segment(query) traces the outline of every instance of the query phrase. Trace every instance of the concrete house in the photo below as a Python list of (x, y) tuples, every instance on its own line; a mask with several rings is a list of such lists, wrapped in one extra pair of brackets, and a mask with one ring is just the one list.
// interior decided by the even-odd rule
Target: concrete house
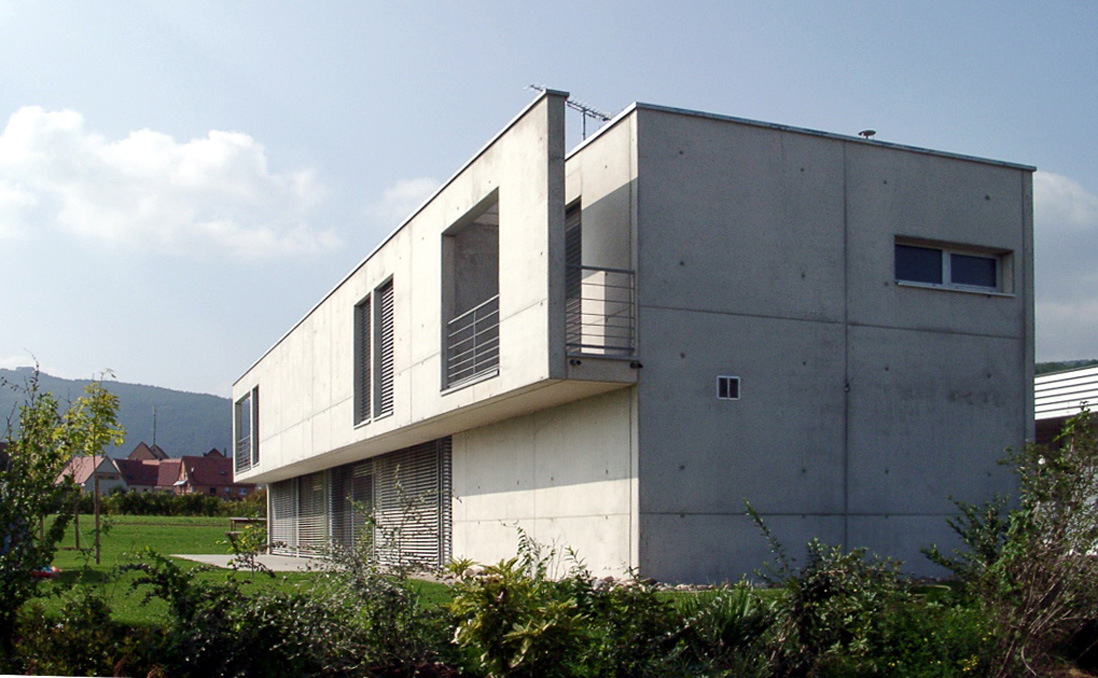
[[(487, 563), (514, 554), (518, 526), (540, 542), (571, 546), (595, 572), (621, 574), (627, 567), (661, 580), (698, 582), (737, 578), (768, 560), (767, 545), (743, 509), (746, 498), (792, 551), (812, 537), (902, 558), (915, 573), (930, 568), (917, 549), (931, 542), (949, 544), (950, 496), (976, 501), (1009, 488), (1010, 478), (994, 460), (1033, 435), (1032, 167), (646, 104), (633, 104), (569, 152), (565, 146), (565, 93), (547, 91), (523, 110), (241, 376), (234, 386), (235, 473), (238, 481), (269, 484), (271, 542), (291, 551), (358, 542), (367, 528), (399, 534), (402, 553), (432, 564), (463, 556)], [(355, 504), (373, 506), (378, 527), (368, 528)]]

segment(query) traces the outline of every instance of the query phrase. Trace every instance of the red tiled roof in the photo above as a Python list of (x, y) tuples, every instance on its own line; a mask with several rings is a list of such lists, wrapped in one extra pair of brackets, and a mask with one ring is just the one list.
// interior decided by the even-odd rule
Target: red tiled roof
[(158, 471), (158, 475), (156, 485), (158, 487), (170, 488), (180, 479), (181, 473), (181, 460), (177, 459), (170, 459), (166, 460), (160, 460), (157, 465)]
[(165, 459), (169, 458), (166, 452), (155, 443), (151, 447), (141, 440), (128, 457), (130, 460), (148, 460)]
[[(88, 481), (92, 476), (93, 468), (93, 458), (90, 456), (76, 456), (69, 461), (62, 470), (55, 482), (61, 482), (64, 477), (68, 475), (72, 475), (76, 483), (82, 485)], [(95, 458), (99, 465), (110, 458), (102, 455), (97, 455)]]
[(233, 479), (232, 460), (226, 457), (216, 456), (185, 456), (180, 458), (185, 469), (187, 479), (191, 485), (234, 485)]
[(119, 468), (121, 474), (128, 485), (151, 486), (156, 486), (159, 475), (159, 462), (155, 461), (135, 459), (118, 459), (114, 462)]

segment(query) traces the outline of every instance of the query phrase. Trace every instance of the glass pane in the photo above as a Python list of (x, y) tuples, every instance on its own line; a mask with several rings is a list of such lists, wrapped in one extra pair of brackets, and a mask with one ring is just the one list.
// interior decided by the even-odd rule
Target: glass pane
[(995, 258), (960, 254), (952, 254), (950, 262), (952, 284), (985, 287), (994, 289), (998, 288), (997, 279), (997, 262)]
[(936, 249), (896, 244), (895, 249), (895, 276), (896, 280), (934, 284), (942, 284), (942, 251)]

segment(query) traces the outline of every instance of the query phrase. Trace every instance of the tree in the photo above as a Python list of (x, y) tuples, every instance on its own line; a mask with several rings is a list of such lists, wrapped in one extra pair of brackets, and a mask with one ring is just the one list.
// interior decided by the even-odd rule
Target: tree
[(23, 603), (36, 594), (36, 571), (49, 565), (71, 519), (67, 509), (77, 489), (71, 477), (57, 481), (67, 462), (76, 454), (98, 454), (106, 444), (120, 444), (124, 432), (117, 423), (118, 400), (96, 380), (85, 386), (85, 393), (62, 412), (59, 403), (51, 393), (40, 391), (38, 373), (37, 368), (23, 385), (2, 384), (22, 392), (23, 404), (18, 408), (17, 427), (9, 418), (4, 436), (8, 458), (0, 468), (0, 651), (10, 651), (16, 613)]

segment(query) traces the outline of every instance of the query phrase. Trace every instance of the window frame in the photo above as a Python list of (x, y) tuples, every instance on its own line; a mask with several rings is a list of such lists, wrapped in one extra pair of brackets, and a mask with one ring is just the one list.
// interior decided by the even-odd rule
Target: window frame
[[(1012, 253), (1004, 250), (897, 237), (894, 242), (893, 253), (893, 279), (896, 285), (993, 295), (1013, 296), (1011, 289), (1010, 264)], [(900, 263), (900, 248), (918, 249), (936, 252), (939, 257), (941, 283), (901, 277), (898, 270)], [(953, 262), (954, 256), (960, 256), (988, 260), (995, 264), (995, 284), (990, 286), (954, 281)]]
[[(741, 377), (733, 375), (717, 375), (716, 380), (716, 396), (718, 400), (731, 401), (735, 401), (741, 399)], [(734, 385), (734, 395), (732, 392), (732, 385)]]
[(353, 423), (355, 427), (367, 424), (373, 420), (373, 327), (374, 323), (373, 310), (373, 294), (368, 294), (355, 305), (353, 310), (354, 338), (353, 355), (354, 367), (354, 396)]
[[(259, 406), (259, 386), (256, 385), (234, 403), (233, 430), (233, 466), (234, 474), (251, 470), (257, 467), (260, 461), (258, 432)], [(241, 464), (238, 448), (244, 439), (242, 435), (244, 427), (248, 429), (246, 434), (248, 442), (248, 448), (246, 456), (246, 464)], [(247, 422), (243, 420), (247, 410)]]

